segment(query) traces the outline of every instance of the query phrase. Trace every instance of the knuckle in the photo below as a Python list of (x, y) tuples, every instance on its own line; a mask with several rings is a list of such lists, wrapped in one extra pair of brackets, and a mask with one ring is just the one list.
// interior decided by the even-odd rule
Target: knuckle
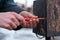
[(15, 19), (15, 17), (13, 16), (11, 16), (10, 19)]
[(10, 27), (10, 25), (7, 25), (7, 27)]
[(17, 26), (21, 25), (19, 24), (21, 23), (16, 23)]
[(12, 22), (9, 20), (7, 23), (10, 25)]
[(6, 28), (10, 27), (10, 25), (5, 25)]
[(12, 19), (15, 19), (14, 15), (13, 17), (12, 15)]
[(17, 28), (17, 25), (13, 24), (12, 25), (11, 24), (12, 28)]

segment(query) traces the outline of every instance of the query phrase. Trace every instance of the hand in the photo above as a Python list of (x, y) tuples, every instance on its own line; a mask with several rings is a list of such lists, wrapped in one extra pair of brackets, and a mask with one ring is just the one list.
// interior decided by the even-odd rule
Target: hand
[(23, 25), (25, 28), (31, 28), (36, 27), (38, 22), (39, 22), (39, 19), (34, 19), (39, 17), (37, 16), (36, 16), (29, 12), (23, 11), (19, 13), (21, 15), (26, 18), (30, 18), (30, 21), (26, 22), (28, 21), (24, 22), (27, 24), (25, 26)]
[(5, 28), (11, 30), (15, 28), (18, 28), (16, 27), (20, 25), (20, 21), (21, 21), (25, 18), (20, 15), (14, 12), (3, 12), (1, 13), (0, 14), (0, 27)]

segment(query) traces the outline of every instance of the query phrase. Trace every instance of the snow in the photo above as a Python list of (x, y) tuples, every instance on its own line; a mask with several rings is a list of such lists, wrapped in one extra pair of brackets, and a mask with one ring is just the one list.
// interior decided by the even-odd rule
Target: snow
[(2, 28), (0, 28), (0, 40), (45, 40), (45, 38), (41, 39), (38, 39), (35, 34), (35, 33), (32, 32), (32, 28), (28, 28), (27, 30), (27, 28), (23, 28), (17, 31), (11, 30), (12, 31)]

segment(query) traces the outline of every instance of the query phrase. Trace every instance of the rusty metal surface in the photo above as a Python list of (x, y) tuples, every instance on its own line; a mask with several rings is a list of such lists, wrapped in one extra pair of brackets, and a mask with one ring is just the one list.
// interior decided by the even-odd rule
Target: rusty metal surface
[(60, 34), (60, 0), (48, 0), (47, 3), (47, 26), (48, 30), (50, 30), (53, 34), (54, 32), (54, 36), (57, 35), (55, 36), (60, 35), (59, 32)]
[(59, 5), (57, 4), (57, 0), (55, 3), (55, 0), (48, 0), (47, 12), (48, 16), (47, 14), (48, 24), (49, 22), (48, 26), (50, 30), (59, 32), (60, 30), (60, 16), (59, 9)]

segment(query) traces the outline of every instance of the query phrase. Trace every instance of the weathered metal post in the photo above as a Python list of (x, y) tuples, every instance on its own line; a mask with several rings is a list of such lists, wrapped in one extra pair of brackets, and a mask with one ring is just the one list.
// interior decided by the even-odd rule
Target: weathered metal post
[[(47, 23), (48, 27), (47, 25), (49, 31), (51, 31), (52, 34), (50, 35), (55, 36), (60, 36), (60, 0), (48, 0), (47, 11), (47, 17), (48, 25)], [(49, 34), (49, 32), (47, 33)], [(54, 33), (54, 34), (53, 35), (53, 33)]]
[(41, 20), (38, 26), (36, 27), (38, 28), (34, 28), (34, 32), (37, 34), (45, 36), (48, 38), (48, 37), (59, 36), (60, 36), (60, 0), (37, 0), (34, 4), (34, 14), (38, 16), (43, 18), (47, 18), (47, 20)]

